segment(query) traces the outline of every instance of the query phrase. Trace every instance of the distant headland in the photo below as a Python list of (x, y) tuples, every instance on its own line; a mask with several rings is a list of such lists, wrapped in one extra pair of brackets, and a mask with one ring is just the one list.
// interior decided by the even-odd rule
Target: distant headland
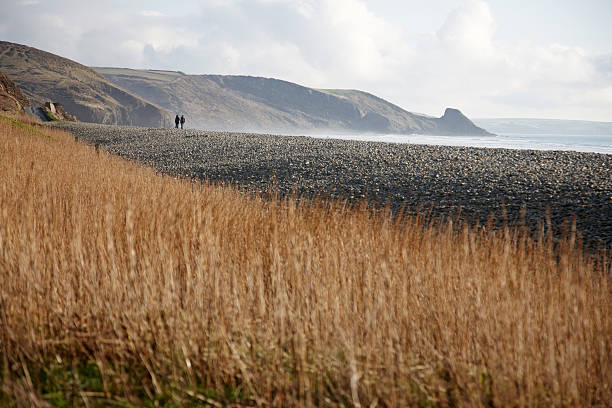
[(477, 126), (457, 109), (447, 109), (442, 117), (434, 117), (410, 112), (379, 97), (360, 90), (316, 89), (277, 79), (247, 76), (221, 75), (188, 75), (181, 72), (157, 70), (138, 70), (123, 68), (90, 68), (69, 59), (24, 45), (0, 41), (0, 70), (9, 76), (23, 91), (34, 107), (51, 101), (60, 103), (68, 113), (74, 115), (81, 121), (94, 123), (156, 127), (170, 127), (175, 113), (185, 114), (190, 127), (215, 130), (280, 132), (314, 132), (318, 131), (448, 135), (490, 135), (487, 131)]

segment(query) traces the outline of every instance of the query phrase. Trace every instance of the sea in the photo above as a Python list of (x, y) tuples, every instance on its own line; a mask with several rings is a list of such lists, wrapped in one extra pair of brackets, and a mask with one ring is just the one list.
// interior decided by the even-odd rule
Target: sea
[(550, 134), (519, 134), (507, 133), (498, 135), (486, 136), (448, 136), (414, 135), (362, 134), (354, 135), (350, 134), (320, 135), (312, 135), (313, 137), (365, 141), (435, 145), (514, 149), (527, 150), (547, 150), (568, 151), (587, 152), (607, 154), (612, 154), (612, 135), (572, 135)]

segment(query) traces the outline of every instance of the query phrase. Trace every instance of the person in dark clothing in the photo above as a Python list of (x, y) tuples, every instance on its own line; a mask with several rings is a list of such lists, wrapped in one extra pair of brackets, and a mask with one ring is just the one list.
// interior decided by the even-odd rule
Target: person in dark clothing
[(184, 128), (185, 119), (183, 115), (181, 115), (180, 119), (181, 129), (185, 129)]
[(179, 123), (180, 121), (178, 113), (175, 118), (175, 126), (178, 130), (179, 126)]

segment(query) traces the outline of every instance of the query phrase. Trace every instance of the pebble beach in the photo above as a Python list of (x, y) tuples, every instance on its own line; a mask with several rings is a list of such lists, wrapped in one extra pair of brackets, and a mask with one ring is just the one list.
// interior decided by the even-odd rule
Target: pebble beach
[(542, 151), (420, 145), (340, 140), (293, 136), (114, 126), (79, 123), (63, 123), (58, 125), (74, 134), (76, 138), (113, 154), (151, 166), (163, 173), (215, 183), (232, 184), (243, 190), (263, 194), (272, 189), (281, 195), (295, 194), (302, 199), (317, 197), (346, 200), (349, 205), (365, 201), (375, 208), (388, 204), (394, 212), (403, 211), (410, 213), (425, 211), (434, 219), (441, 220), (449, 217), (474, 225), (484, 225), (492, 215), (495, 225), (523, 224), (536, 233), (542, 224), (558, 237), (563, 234), (564, 224), (570, 226), (574, 216), (577, 230), (590, 249), (607, 249), (612, 244), (612, 155), (564, 151)]

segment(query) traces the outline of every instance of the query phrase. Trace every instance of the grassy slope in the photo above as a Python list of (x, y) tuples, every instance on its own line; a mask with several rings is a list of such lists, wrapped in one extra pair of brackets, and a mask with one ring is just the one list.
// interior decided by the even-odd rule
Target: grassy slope
[(546, 235), (537, 243), (512, 230), (489, 232), (428, 225), (417, 217), (392, 221), (387, 213), (373, 214), (364, 207), (347, 211), (340, 203), (305, 205), (247, 196), (229, 188), (202, 185), (157, 175), (152, 170), (131, 164), (79, 143), (69, 134), (0, 117), (0, 300), (0, 406), (118, 406), (259, 405), (282, 406), (566, 406), (611, 405), (610, 258), (605, 253), (597, 262), (577, 249), (572, 236), (555, 250)]
[(145, 126), (163, 126), (168, 114), (150, 103), (119, 88), (91, 69), (68, 59), (26, 46), (0, 41), (0, 69), (9, 75), (21, 88), (35, 106), (39, 106), (49, 100), (62, 103), (67, 112), (75, 115), (82, 121), (115, 124), (137, 124)]

